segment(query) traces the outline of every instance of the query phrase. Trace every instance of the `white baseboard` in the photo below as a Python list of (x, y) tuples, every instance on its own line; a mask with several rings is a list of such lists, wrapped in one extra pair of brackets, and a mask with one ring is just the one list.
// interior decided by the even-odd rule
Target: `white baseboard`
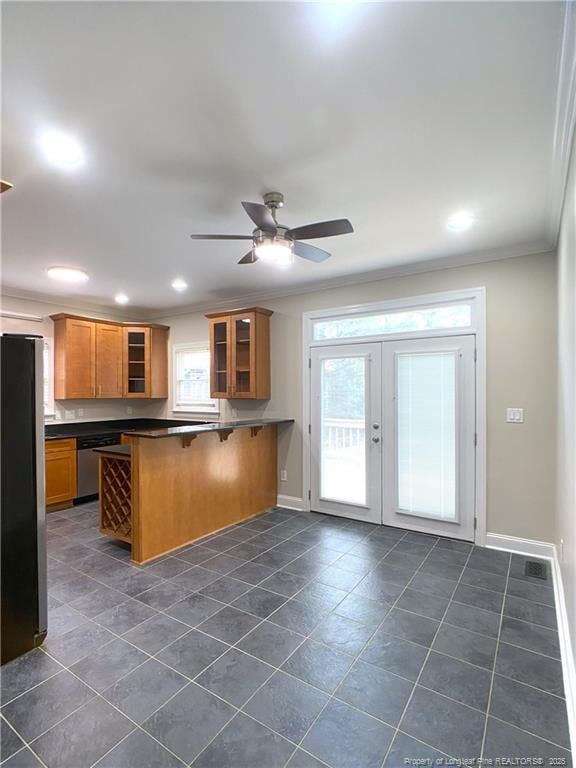
[(515, 552), (516, 553), (550, 559), (555, 558), (555, 545), (552, 543), (493, 533), (486, 533), (486, 546), (492, 548)]
[(554, 588), (564, 685), (570, 734), (573, 752), (576, 751), (576, 667), (572, 643), (576, 638), (571, 637), (562, 578), (562, 574), (558, 559), (556, 546), (552, 543), (533, 540), (491, 533), (486, 534), (486, 546), (497, 549), (502, 549), (526, 555), (544, 558), (550, 560)]
[(562, 574), (556, 550), (555, 546), (551, 564), (554, 585), (559, 637), (568, 721), (573, 755), (576, 751), (576, 664), (574, 654), (573, 640), (576, 643), (576, 635), (571, 638), (569, 620), (566, 608), (565, 595), (563, 585)]
[(303, 511), (305, 508), (303, 498), (284, 495), (278, 495), (277, 500), (277, 506), (299, 511)]

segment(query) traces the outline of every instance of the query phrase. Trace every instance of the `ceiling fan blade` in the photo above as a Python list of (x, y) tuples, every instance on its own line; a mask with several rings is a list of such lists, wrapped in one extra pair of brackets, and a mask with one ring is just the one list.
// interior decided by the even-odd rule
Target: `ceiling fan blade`
[(348, 219), (340, 219), (321, 222), (294, 228), (288, 231), (288, 235), (295, 239), (311, 239), (327, 237), (351, 233), (354, 231), (352, 225)]
[(263, 204), (248, 202), (242, 202), (242, 205), (247, 214), (256, 225), (260, 229), (268, 233), (276, 234), (277, 226), (269, 209)]
[(254, 252), (253, 248), (241, 259), (239, 260), (238, 264), (248, 264), (255, 263), (258, 259), (258, 258)]
[(226, 235), (204, 234), (190, 234), (191, 239), (210, 240), (251, 240), (253, 239), (251, 235)]
[(330, 253), (324, 250), (306, 243), (300, 242), (293, 242), (293, 252), (298, 256), (317, 263), (321, 262), (331, 257)]

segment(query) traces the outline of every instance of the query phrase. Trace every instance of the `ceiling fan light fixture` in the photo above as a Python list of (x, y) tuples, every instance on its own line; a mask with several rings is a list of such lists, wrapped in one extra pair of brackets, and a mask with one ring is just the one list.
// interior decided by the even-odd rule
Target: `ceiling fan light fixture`
[(265, 239), (255, 245), (255, 254), (258, 259), (278, 267), (285, 268), (291, 266), (294, 260), (294, 255), (292, 249), (292, 244), (286, 240)]

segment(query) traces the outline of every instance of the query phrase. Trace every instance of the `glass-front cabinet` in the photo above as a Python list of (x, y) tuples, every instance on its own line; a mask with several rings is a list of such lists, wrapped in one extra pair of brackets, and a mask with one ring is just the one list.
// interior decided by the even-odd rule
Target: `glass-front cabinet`
[(210, 325), (211, 371), (211, 398), (270, 399), (270, 337), (269, 324), (272, 311), (257, 307), (228, 313), (207, 315)]
[(167, 372), (167, 350), (168, 328), (164, 326), (135, 326), (123, 326), (123, 397), (130, 398), (166, 398), (168, 393)]

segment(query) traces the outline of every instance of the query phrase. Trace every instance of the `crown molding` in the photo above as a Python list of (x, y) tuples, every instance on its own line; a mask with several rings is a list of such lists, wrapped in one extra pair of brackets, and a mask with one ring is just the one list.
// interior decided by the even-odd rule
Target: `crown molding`
[(194, 313), (237, 308), (241, 305), (245, 305), (297, 295), (302, 295), (335, 288), (364, 284), (372, 282), (423, 273), (437, 271), (526, 256), (546, 255), (554, 252), (549, 243), (539, 242), (522, 246), (518, 246), (490, 251), (475, 252), (408, 263), (376, 270), (337, 277), (293, 287), (254, 293), (239, 294), (226, 300), (196, 303), (169, 309), (154, 310), (147, 316), (147, 320), (156, 320)]
[(559, 235), (561, 219), (576, 124), (576, 1), (568, 0), (564, 4), (564, 19), (562, 40), (559, 54), (555, 117), (551, 166), (550, 190), (547, 220), (548, 235), (551, 242), (557, 244)]
[[(136, 321), (142, 314), (146, 314), (148, 310), (140, 308), (132, 308), (128, 310), (118, 311), (114, 308), (107, 305), (81, 301), (70, 301), (67, 297), (11, 287), (4, 285), (0, 295), (0, 306), (4, 299), (14, 299), (42, 303), (55, 307), (60, 311), (69, 311), (82, 314), (91, 313), (104, 313), (112, 319), (120, 321)], [(2, 310), (6, 313), (10, 310)]]
[(5, 297), (45, 303), (57, 307), (61, 311), (92, 314), (104, 313), (111, 319), (122, 321), (145, 322), (194, 313), (237, 308), (241, 305), (247, 305), (290, 296), (307, 294), (341, 287), (364, 284), (376, 281), (417, 274), (461, 267), (525, 256), (542, 255), (554, 252), (549, 243), (537, 242), (493, 250), (472, 252), (417, 261), (354, 274), (350, 274), (290, 287), (280, 288), (273, 290), (238, 294), (225, 300), (219, 301), (212, 300), (158, 309), (135, 307), (119, 312), (107, 305), (100, 305), (87, 302), (70, 302), (55, 295), (4, 287), (0, 299)]

